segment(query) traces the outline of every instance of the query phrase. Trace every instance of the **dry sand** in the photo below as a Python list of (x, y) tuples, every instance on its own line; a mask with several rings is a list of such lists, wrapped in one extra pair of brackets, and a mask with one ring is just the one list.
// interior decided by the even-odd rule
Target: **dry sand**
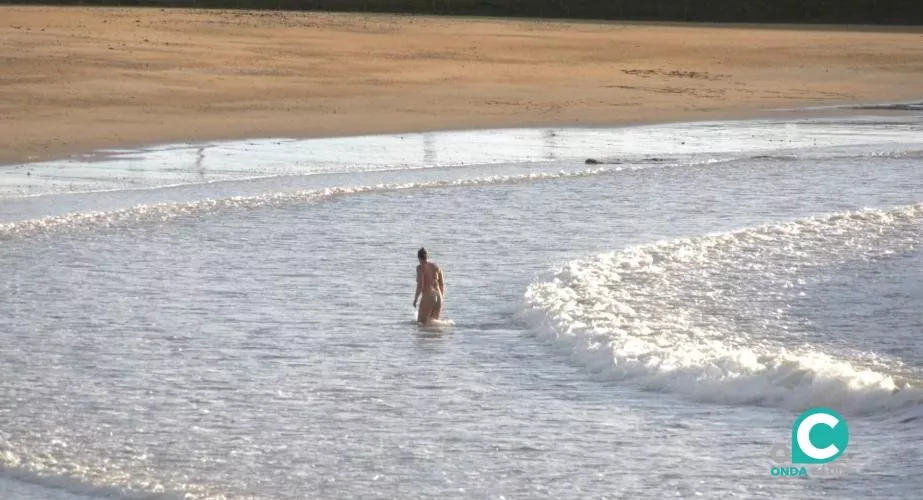
[(296, 13), (0, 6), (0, 164), (45, 159), (101, 148), (165, 142), (281, 136), (303, 137), (462, 128), (549, 125), (600, 125), (756, 115), (768, 109), (804, 105), (923, 98), (923, 31), (857, 31), (586, 23)]

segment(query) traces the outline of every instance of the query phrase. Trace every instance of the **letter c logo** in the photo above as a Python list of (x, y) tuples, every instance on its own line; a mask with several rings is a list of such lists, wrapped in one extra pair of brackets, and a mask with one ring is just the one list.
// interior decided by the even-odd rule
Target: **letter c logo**
[(825, 408), (816, 408), (804, 412), (795, 422), (792, 429), (792, 464), (821, 464), (831, 462), (840, 456), (845, 450), (848, 443), (848, 427), (840, 415), (833, 411)]

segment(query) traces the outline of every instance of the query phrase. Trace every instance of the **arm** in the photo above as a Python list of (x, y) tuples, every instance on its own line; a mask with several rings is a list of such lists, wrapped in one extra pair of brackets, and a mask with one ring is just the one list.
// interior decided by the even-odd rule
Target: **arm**
[(438, 287), (440, 291), (440, 295), (444, 296), (445, 292), (444, 278), (443, 275), (441, 268), (438, 268), (437, 273), (438, 283)]
[(421, 266), (417, 266), (417, 281), (413, 304), (416, 308), (418, 298), (422, 292), (423, 284), (423, 275)]

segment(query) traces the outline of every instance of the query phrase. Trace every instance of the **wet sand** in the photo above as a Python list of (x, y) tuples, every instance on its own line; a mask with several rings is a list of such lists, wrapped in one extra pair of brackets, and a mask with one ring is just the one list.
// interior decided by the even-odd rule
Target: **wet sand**
[(260, 137), (313, 137), (481, 127), (599, 125), (755, 116), (782, 108), (848, 103), (913, 100), (923, 97), (923, 30), (855, 30), (688, 26), (297, 13), (46, 7), (0, 7), (0, 43), (3, 63), (0, 75), (0, 164), (44, 160), (97, 149), (156, 143)]

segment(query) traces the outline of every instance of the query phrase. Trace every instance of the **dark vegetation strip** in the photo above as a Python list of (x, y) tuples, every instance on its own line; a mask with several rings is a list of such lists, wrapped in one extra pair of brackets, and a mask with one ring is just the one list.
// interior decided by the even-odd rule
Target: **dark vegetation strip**
[(923, 25), (923, 0), (78, 0), (50, 0), (43, 1), (21, 0), (0, 0), (8, 4), (137, 6), (318, 11), (340, 12), (395, 13), (470, 16), (653, 21), (759, 23), (861, 24), (894, 25)]

